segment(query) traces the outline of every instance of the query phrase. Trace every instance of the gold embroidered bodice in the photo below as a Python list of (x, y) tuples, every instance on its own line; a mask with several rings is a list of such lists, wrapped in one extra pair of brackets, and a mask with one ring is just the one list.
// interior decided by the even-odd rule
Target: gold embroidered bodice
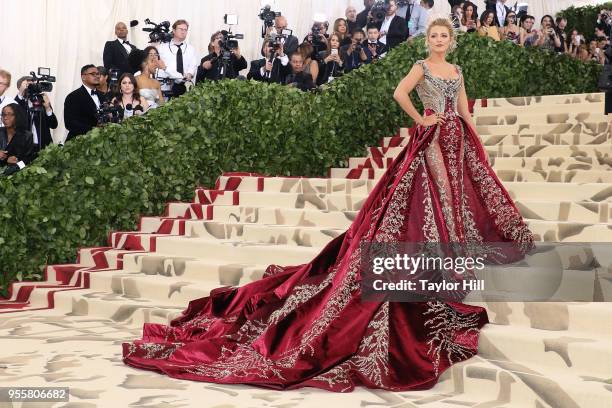
[(456, 113), (459, 90), (462, 84), (462, 72), (460, 67), (455, 65), (459, 74), (458, 78), (448, 79), (444, 79), (433, 75), (427, 66), (426, 61), (420, 60), (415, 63), (420, 65), (424, 71), (424, 79), (416, 85), (416, 90), (418, 95), (423, 104), (425, 109), (429, 108), (436, 112), (442, 113), (450, 111)]

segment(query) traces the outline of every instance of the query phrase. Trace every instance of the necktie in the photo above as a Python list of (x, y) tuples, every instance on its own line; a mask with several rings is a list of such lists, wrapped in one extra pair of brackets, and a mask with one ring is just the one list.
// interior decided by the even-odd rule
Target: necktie
[(176, 59), (177, 71), (182, 74), (184, 73), (183, 62), (183, 56), (182, 52), (181, 47), (183, 44), (182, 43), (177, 45), (178, 49), (176, 56)]
[(129, 45), (130, 44), (129, 41), (125, 40), (124, 39), (123, 44), (128, 44)]
[(94, 96), (98, 94), (97, 91), (98, 90), (93, 90), (92, 88), (91, 93), (91, 95)]

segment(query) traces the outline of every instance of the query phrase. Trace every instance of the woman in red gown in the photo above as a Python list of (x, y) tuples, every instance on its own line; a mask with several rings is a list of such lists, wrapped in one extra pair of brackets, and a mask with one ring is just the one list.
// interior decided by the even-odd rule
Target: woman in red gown
[[(409, 142), (373, 190), (348, 231), (333, 240), (310, 263), (292, 267), (270, 266), (264, 278), (239, 288), (223, 288), (213, 291), (210, 296), (192, 301), (182, 315), (169, 325), (145, 324), (143, 339), (122, 345), (125, 363), (138, 368), (157, 371), (178, 378), (217, 383), (241, 383), (276, 389), (292, 389), (307, 386), (342, 392), (352, 391), (358, 385), (396, 391), (426, 389), (435, 385), (440, 374), (452, 364), (472, 357), (477, 351), (479, 329), (489, 321), (483, 308), (452, 302), (432, 301), (408, 303), (380, 302), (362, 302), (360, 298), (361, 243), (397, 243), (401, 242), (468, 243), (506, 242), (515, 244), (523, 254), (533, 246), (533, 237), (511, 199), (491, 168), (470, 117), (461, 69), (444, 61), (446, 54), (455, 41), (449, 19), (436, 19), (429, 25), (426, 38), (430, 54), (427, 60), (417, 62), (398, 86), (394, 95), (399, 104), (417, 123)], [(424, 117), (416, 111), (407, 95), (415, 88), (425, 107)]]

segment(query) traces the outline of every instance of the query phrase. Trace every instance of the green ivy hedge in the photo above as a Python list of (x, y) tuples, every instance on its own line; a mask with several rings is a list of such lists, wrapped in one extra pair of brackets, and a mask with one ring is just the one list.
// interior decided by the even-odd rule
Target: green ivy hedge
[(601, 9), (604, 8), (612, 9), (612, 1), (597, 5), (591, 5), (580, 7), (576, 7), (572, 6), (557, 13), (557, 16), (565, 17), (568, 23), (567, 26), (568, 34), (572, 33), (569, 30), (577, 29), (579, 33), (585, 36), (586, 40), (589, 41), (595, 38), (594, 31), (597, 19)]
[[(13, 176), (0, 180), (0, 286), (5, 292), (8, 283), (15, 280), (39, 278), (45, 264), (73, 262), (78, 247), (104, 245), (109, 230), (134, 230), (140, 215), (160, 214), (167, 200), (192, 200), (196, 185), (211, 186), (223, 171), (249, 171), (275, 175), (295, 175), (322, 176), (330, 166), (345, 165), (349, 156), (364, 155), (364, 146), (372, 145), (409, 121), (392, 98), (394, 89), (416, 60), (425, 57), (424, 41), (418, 40), (394, 49), (385, 59), (337, 79), (320, 92), (306, 93), (290, 88), (247, 81), (227, 81), (202, 84), (185, 95), (142, 117), (131, 118), (121, 124), (98, 128), (60, 148), (56, 146), (46, 149), (32, 165)], [(465, 34), (459, 38), (459, 48), (449, 59), (463, 67), (469, 98), (593, 92), (600, 67), (568, 58)]]

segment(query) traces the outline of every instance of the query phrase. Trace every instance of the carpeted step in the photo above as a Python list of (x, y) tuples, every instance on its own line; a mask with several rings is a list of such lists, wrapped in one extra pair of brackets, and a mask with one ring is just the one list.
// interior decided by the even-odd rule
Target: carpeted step
[(608, 130), (608, 121), (584, 122), (569, 119), (566, 123), (538, 123), (511, 125), (490, 125), (476, 126), (476, 131), (479, 136), (493, 135), (536, 134), (583, 134), (600, 135)]

